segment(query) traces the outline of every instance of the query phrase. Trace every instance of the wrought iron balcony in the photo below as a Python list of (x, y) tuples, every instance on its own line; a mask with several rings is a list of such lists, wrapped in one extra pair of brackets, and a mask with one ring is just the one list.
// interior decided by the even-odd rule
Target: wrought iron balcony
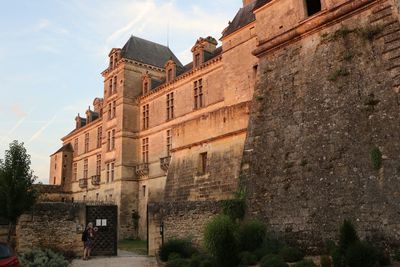
[(169, 167), (171, 159), (171, 156), (166, 157), (160, 158), (160, 166), (162, 170), (167, 171)]
[(101, 175), (96, 175), (91, 177), (91, 181), (92, 185), (96, 186), (100, 185), (100, 179), (101, 181), (100, 176)]
[(143, 164), (139, 164), (135, 166), (135, 173), (140, 176), (145, 176), (149, 174), (149, 164), (147, 163), (141, 163)]
[(83, 179), (79, 179), (79, 187), (82, 188), (87, 188), (88, 184), (87, 178), (81, 178)]

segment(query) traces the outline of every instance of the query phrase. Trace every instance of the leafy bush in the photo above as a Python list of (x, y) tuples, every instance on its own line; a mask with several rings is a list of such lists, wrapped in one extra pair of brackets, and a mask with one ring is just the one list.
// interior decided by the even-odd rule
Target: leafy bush
[(192, 256), (190, 263), (190, 267), (212, 267), (216, 266), (216, 265), (213, 258), (210, 256), (206, 254), (196, 254)]
[(190, 261), (189, 259), (185, 259), (179, 258), (181, 259), (175, 259), (171, 261), (168, 261), (166, 265), (166, 267), (190, 267)]
[(285, 247), (280, 251), (279, 255), (287, 262), (295, 262), (299, 261), (303, 259), (304, 255), (301, 251), (295, 248), (289, 247)]
[(397, 249), (394, 254), (393, 259), (397, 261), (400, 261), (400, 250), (398, 249)]
[(378, 261), (381, 266), (387, 266), (391, 264), (391, 259), (389, 254), (385, 253), (385, 251), (380, 249), (378, 250), (377, 248), (376, 253)]
[(240, 263), (245, 266), (251, 265), (255, 265), (257, 262), (257, 257), (253, 254), (251, 252), (245, 251), (239, 254)]
[(334, 267), (345, 267), (345, 258), (343, 254), (341, 252), (339, 248), (338, 248), (334, 250), (331, 255), (332, 257), (332, 262)]
[(237, 242), (235, 238), (236, 225), (228, 216), (224, 215), (219, 215), (207, 224), (205, 230), (204, 235), (204, 239), (205, 245), (209, 252), (216, 258), (218, 265), (222, 267), (227, 266), (229, 267), (236, 266), (237, 260)]
[(299, 262), (297, 262), (297, 263), (292, 266), (294, 267), (317, 267), (317, 266), (313, 261), (309, 260), (303, 260)]
[(346, 250), (345, 260), (348, 267), (372, 267), (376, 266), (378, 260), (377, 259), (376, 251), (373, 247), (368, 244), (361, 242), (357, 242), (355, 243), (350, 245), (347, 251)]
[(239, 229), (238, 236), (238, 242), (239, 246), (242, 251), (251, 251), (251, 252), (261, 247), (265, 238), (266, 234), (266, 229), (265, 225), (261, 222), (257, 220), (247, 222), (243, 223)]
[(160, 248), (159, 255), (161, 260), (165, 262), (169, 259), (169, 254), (174, 253), (178, 254), (183, 258), (189, 258), (198, 251), (193, 247), (191, 241), (184, 239), (171, 239), (164, 243)]
[(234, 198), (236, 199), (225, 200), (222, 202), (223, 214), (228, 216), (234, 221), (243, 219), (245, 215), (245, 211), (246, 207), (245, 200), (242, 198)]
[(350, 221), (346, 220), (345, 220), (340, 229), (339, 245), (339, 249), (340, 253), (344, 254), (351, 245), (359, 241), (359, 238), (355, 229), (353, 225)]
[(175, 252), (171, 252), (173, 253), (170, 253), (168, 257), (168, 261), (172, 261), (173, 260), (182, 258), (181, 254)]
[(337, 247), (336, 243), (332, 240), (328, 240), (330, 239), (326, 240), (325, 241), (324, 247), (324, 251), (327, 255), (331, 255)]
[(320, 257), (320, 259), (321, 267), (332, 267), (332, 261), (330, 257), (326, 255), (324, 255)]
[(282, 258), (277, 255), (270, 254), (263, 257), (260, 262), (260, 267), (288, 267), (288, 264), (283, 261)]
[(260, 248), (254, 251), (254, 253), (257, 257), (258, 261), (259, 260), (264, 256), (270, 254), (278, 254), (279, 252), (284, 246), (283, 242), (278, 238), (271, 235), (272, 234), (267, 234)]
[(36, 249), (32, 250), (21, 254), (19, 258), (21, 265), (21, 266), (28, 267), (66, 267), (70, 264), (69, 263), (62, 255), (56, 253), (51, 250), (47, 249), (42, 250)]

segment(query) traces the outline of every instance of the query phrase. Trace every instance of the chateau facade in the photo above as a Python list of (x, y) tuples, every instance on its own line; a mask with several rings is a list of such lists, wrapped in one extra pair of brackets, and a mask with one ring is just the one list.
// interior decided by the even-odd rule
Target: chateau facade
[[(254, 1), (245, 1), (235, 20), (226, 28), (221, 39), (223, 45), (217, 48), (217, 42), (213, 37), (199, 38), (193, 47), (193, 62), (184, 67), (168, 47), (132, 36), (122, 49), (114, 48), (109, 55), (109, 66), (102, 74), (104, 78), (104, 95), (94, 100), (93, 107), (88, 109), (83, 116), (76, 116), (76, 128), (62, 139), (63, 147), (51, 156), (50, 185), (61, 185), (65, 194), (63, 201), (113, 202), (119, 206), (119, 234), (120, 238), (137, 236), (143, 239), (147, 237), (146, 220), (147, 202), (176, 198), (199, 200), (229, 198), (236, 189), (237, 181), (257, 69), (257, 59), (250, 54), (256, 45), (254, 16), (252, 12)], [(195, 189), (179, 190), (177, 184), (173, 184), (169, 194), (165, 194), (167, 174), (171, 181), (185, 177), (192, 180)], [(134, 229), (132, 223), (133, 214), (140, 216), (138, 229)]]
[[(104, 73), (104, 96), (94, 100), (93, 107), (88, 109), (85, 116), (76, 118), (76, 129), (64, 137), (62, 148), (51, 156), (50, 184), (62, 186), (64, 201), (101, 201), (117, 203), (119, 211), (119, 238), (138, 237), (149, 240), (149, 253), (153, 255), (163, 238), (192, 236), (195, 242), (200, 242), (203, 225), (220, 210), (219, 200), (231, 198), (239, 186), (246, 190), (247, 216), (259, 218), (288, 239), (298, 241), (307, 251), (318, 252), (325, 239), (335, 239), (338, 225), (346, 218), (354, 221), (363, 237), (385, 241), (390, 247), (400, 243), (400, 173), (398, 165), (400, 152), (398, 114), (400, 83), (400, 31), (399, 0), (243, 0), (243, 6), (222, 33), (221, 47), (213, 37), (199, 38), (192, 48), (193, 62), (183, 66), (169, 48), (132, 36), (122, 49), (112, 49), (109, 55), (110, 63)], [(133, 218), (139, 219), (137, 228)], [(160, 225), (164, 227), (161, 238)]]

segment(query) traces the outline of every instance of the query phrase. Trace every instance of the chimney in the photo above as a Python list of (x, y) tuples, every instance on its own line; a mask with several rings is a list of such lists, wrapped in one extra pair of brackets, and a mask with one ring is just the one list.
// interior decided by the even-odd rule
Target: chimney
[(248, 5), (249, 4), (253, 3), (255, 0), (243, 0), (243, 7)]

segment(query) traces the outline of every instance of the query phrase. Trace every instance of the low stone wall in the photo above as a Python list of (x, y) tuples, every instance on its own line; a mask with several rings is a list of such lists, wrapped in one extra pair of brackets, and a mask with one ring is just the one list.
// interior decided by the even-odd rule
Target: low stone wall
[(59, 185), (49, 185), (37, 184), (36, 183), (35, 188), (40, 194), (39, 195), (39, 202), (63, 202), (65, 201), (67, 202), (71, 199), (70, 194), (63, 191), (63, 187)]
[(85, 204), (71, 203), (40, 203), (35, 205), (31, 212), (24, 214), (20, 217), (16, 228), (17, 246), (17, 250), (19, 252), (42, 247), (56, 249), (62, 251), (72, 251), (80, 255), (82, 254), (82, 248), (81, 235), (84, 228), (86, 217), (86, 208)]
[(174, 202), (152, 203), (148, 205), (149, 215), (149, 255), (155, 255), (162, 241), (162, 237), (160, 231), (160, 226), (163, 222), (164, 242), (172, 238), (189, 238), (198, 246), (202, 246), (204, 228), (207, 222), (208, 222), (221, 211), (221, 201), (188, 201), (186, 202)]

